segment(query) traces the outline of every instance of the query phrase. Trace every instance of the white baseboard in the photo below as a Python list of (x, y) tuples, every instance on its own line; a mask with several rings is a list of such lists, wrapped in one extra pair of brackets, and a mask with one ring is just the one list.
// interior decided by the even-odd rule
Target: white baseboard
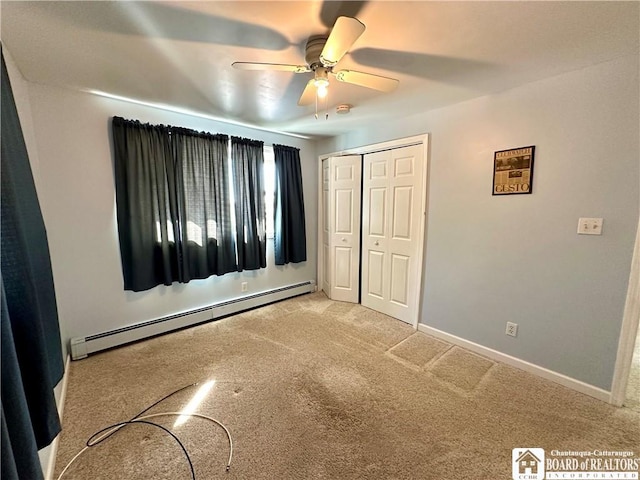
[(464, 348), (491, 359), (508, 365), (557, 383), (571, 389), (590, 396), (610, 404), (611, 398), (610, 392), (578, 380), (540, 366), (484, 346), (464, 339), (423, 324), (418, 324), (418, 330), (432, 336)]
[[(55, 471), (55, 465), (59, 441), (61, 434), (60, 432), (48, 447), (48, 456), (46, 468), (44, 472), (44, 476), (45, 480), (53, 480), (53, 476)], [(69, 376), (69, 368), (71, 359), (70, 355), (67, 355), (65, 365), (63, 378), (61, 382), (61, 388), (59, 397), (57, 400), (57, 407), (60, 420), (62, 422), (64, 406), (66, 398)]]

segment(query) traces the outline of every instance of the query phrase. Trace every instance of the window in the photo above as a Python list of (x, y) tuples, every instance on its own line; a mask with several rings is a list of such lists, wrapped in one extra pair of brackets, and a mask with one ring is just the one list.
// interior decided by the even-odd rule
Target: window
[(113, 117), (113, 131), (118, 229), (125, 290), (142, 291), (160, 284), (170, 285), (174, 282), (186, 283), (193, 279), (202, 279), (235, 271), (252, 270), (266, 267), (266, 238), (274, 238), (275, 263), (279, 265), (306, 260), (303, 204), (298, 149), (279, 145), (265, 147), (262, 141), (160, 125), (151, 125)]
[(265, 200), (266, 222), (266, 235), (268, 239), (274, 239), (274, 215), (275, 193), (275, 164), (273, 147), (269, 146), (264, 146), (264, 178)]
[[(274, 213), (275, 191), (275, 165), (274, 160), (273, 147), (269, 146), (264, 146), (264, 181), (265, 201), (266, 223), (266, 234), (268, 239), (274, 239)], [(197, 224), (188, 219), (187, 224), (187, 239), (201, 246), (203, 245), (202, 230)], [(207, 220), (207, 232), (209, 232), (209, 238), (216, 239), (217, 226), (215, 220)], [(169, 243), (175, 243), (172, 221), (167, 220), (167, 227), (166, 232)], [(162, 232), (160, 226), (160, 221), (156, 221), (156, 239), (158, 243), (162, 242)], [(229, 185), (233, 186), (233, 171), (229, 165), (229, 172), (228, 179)], [(233, 205), (235, 202), (234, 189), (230, 188), (229, 196)], [(232, 209), (231, 214), (231, 220), (234, 230), (236, 225), (234, 212)], [(229, 156), (229, 162), (231, 162), (231, 156)]]

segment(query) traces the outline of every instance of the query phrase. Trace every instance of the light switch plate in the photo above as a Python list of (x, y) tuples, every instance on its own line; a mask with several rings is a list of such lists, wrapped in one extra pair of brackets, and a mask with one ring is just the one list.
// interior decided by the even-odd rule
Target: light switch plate
[(579, 218), (577, 233), (584, 235), (602, 235), (603, 222), (603, 218)]

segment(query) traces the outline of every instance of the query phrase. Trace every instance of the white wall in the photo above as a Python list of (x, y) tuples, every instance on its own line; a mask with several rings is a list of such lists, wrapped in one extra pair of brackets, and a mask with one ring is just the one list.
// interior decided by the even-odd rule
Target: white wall
[[(316, 185), (315, 146), (311, 141), (264, 132), (116, 100), (39, 85), (30, 84), (29, 89), (36, 139), (40, 154), (40, 170), (46, 203), (45, 220), (48, 230), (60, 318), (65, 327), (65, 339), (93, 334), (135, 323), (204, 306), (241, 295), (240, 282), (248, 281), (248, 294), (316, 278)], [(218, 133), (242, 136), (273, 143), (285, 144), (300, 148), (303, 175), (307, 231), (308, 262), (280, 267), (274, 266), (272, 240), (269, 241), (267, 269), (233, 274), (169, 286), (159, 286), (142, 293), (124, 292), (117, 233), (110, 122), (113, 115), (158, 124), (167, 124)]]
[[(317, 145), (322, 154), (427, 132), (431, 134), (428, 221), (422, 299), (421, 323), (607, 390), (611, 385), (638, 220), (640, 137), (638, 56), (629, 56), (496, 94), (414, 116), (368, 125)], [(532, 195), (491, 196), (493, 151), (529, 145), (536, 145), (534, 182)], [(577, 236), (578, 217), (604, 217), (603, 236)], [(517, 339), (504, 335), (507, 320), (520, 324)]]
[(18, 69), (9, 51), (3, 47), (3, 54), (12, 89), (13, 96), (23, 132), (23, 135), (31, 167), (32, 173), (37, 190), (40, 182), (38, 152), (34, 134), (33, 123), (29, 98), (28, 84)]

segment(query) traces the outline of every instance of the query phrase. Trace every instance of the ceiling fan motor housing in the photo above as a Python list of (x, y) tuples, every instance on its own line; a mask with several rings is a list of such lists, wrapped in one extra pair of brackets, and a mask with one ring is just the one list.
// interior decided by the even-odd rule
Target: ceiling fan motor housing
[(323, 66), (320, 60), (320, 56), (327, 41), (328, 36), (320, 35), (311, 36), (307, 42), (306, 46), (305, 55), (305, 61), (309, 66), (312, 71), (321, 66)]

